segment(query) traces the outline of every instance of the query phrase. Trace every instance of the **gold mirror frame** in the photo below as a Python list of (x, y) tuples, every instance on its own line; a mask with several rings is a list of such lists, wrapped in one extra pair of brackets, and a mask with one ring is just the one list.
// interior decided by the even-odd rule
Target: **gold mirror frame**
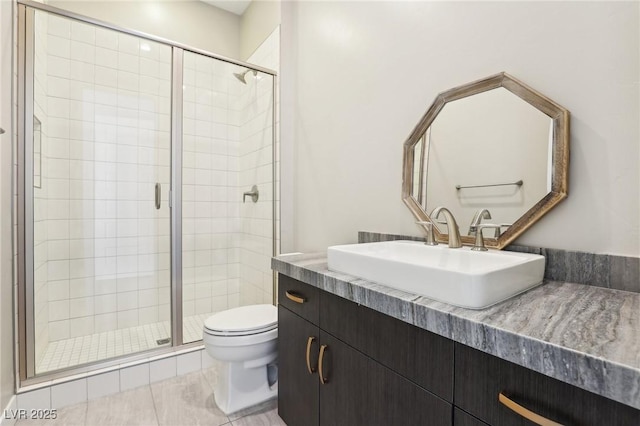
[[(569, 133), (569, 111), (563, 107), (504, 72), (442, 92), (436, 98), (404, 144), (402, 197), (404, 202), (418, 221), (432, 222), (429, 215), (412, 195), (414, 172), (414, 148), (446, 104), (453, 101), (502, 87), (514, 94), (548, 116), (553, 120), (551, 190), (539, 201), (510, 226), (506, 231), (497, 238), (485, 238), (485, 244), (487, 248), (502, 249), (518, 237), (568, 195)], [(432, 226), (437, 242), (448, 243), (448, 235), (440, 232), (436, 226)], [(473, 245), (476, 239), (471, 236), (461, 236), (461, 240), (464, 245)]]

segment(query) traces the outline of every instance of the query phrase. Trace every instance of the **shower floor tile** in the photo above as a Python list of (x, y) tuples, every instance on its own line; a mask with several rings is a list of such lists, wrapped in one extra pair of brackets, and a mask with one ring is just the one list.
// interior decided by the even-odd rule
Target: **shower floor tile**
[[(171, 327), (169, 321), (155, 323), (99, 333), (51, 342), (48, 346), (41, 360), (36, 365), (37, 375), (47, 372), (124, 355), (131, 354), (159, 347), (158, 340), (169, 338), (171, 334)], [(202, 329), (205, 319), (212, 314), (200, 314), (184, 318), (183, 342), (188, 343), (202, 339)]]

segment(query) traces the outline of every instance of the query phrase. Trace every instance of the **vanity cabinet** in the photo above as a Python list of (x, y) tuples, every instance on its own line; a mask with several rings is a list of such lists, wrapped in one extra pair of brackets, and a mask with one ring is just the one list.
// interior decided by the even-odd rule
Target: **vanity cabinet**
[[(640, 411), (442, 337), (286, 276), (279, 275), (279, 380), (278, 413), (288, 426), (305, 425), (387, 425), (522, 426), (534, 424), (499, 401), (499, 393), (536, 414), (563, 425), (599, 425), (640, 426)], [(320, 382), (320, 366), (325, 383)]]
[(510, 404), (505, 397), (536, 414), (562, 425), (598, 425), (635, 426), (640, 425), (640, 411), (628, 406), (592, 393), (461, 344), (455, 343), (455, 405), (470, 414), (491, 425), (527, 426), (533, 424), (498, 400), (501, 393), (506, 404)]
[[(302, 425), (373, 425), (406, 424), (452, 425), (452, 404), (402, 374), (416, 375), (421, 383), (435, 386), (440, 393), (453, 397), (453, 347), (452, 342), (401, 322), (325, 292), (316, 293), (317, 289), (281, 275), (279, 283), (279, 380), (278, 411), (280, 416), (289, 426)], [(436, 343), (432, 346), (443, 349), (437, 356), (449, 360), (444, 366), (431, 363), (420, 354), (420, 345), (429, 346), (433, 339)], [(366, 328), (377, 329), (375, 333), (361, 333)], [(314, 320), (317, 306), (319, 315), (315, 323), (308, 320)], [(408, 340), (422, 341), (413, 345), (408, 344)], [(418, 368), (418, 363), (429, 366)], [(429, 371), (424, 376), (418, 371)], [(369, 353), (361, 351), (372, 347)], [(314, 295), (320, 296), (316, 303)]]

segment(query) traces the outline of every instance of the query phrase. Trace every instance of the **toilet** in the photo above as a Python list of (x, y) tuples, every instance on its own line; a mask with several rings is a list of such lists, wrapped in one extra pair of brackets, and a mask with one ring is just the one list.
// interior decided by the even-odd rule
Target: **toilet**
[(227, 310), (214, 314), (204, 322), (203, 341), (207, 352), (218, 364), (218, 378), (214, 387), (214, 397), (219, 408), (227, 415), (262, 402), (277, 396), (277, 307), (266, 304), (239, 307)]

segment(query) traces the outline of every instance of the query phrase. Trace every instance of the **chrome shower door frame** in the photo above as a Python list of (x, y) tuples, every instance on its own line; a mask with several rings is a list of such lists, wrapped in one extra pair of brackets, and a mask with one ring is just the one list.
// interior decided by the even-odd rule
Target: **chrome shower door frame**
[[(18, 86), (17, 97), (18, 125), (17, 156), (18, 160), (17, 183), (18, 190), (17, 207), (18, 230), (17, 234), (18, 262), (16, 273), (18, 277), (18, 292), (16, 301), (18, 357), (15, 361), (18, 374), (16, 386), (18, 390), (25, 386), (36, 385), (77, 374), (90, 373), (96, 369), (114, 367), (125, 362), (141, 360), (202, 345), (201, 341), (183, 345), (182, 288), (182, 134), (183, 93), (182, 86), (184, 52), (192, 52), (273, 76), (273, 129), (272, 133), (273, 153), (273, 255), (277, 254), (276, 223), (277, 207), (276, 192), (277, 188), (276, 114), (276, 72), (270, 69), (235, 60), (200, 49), (144, 33), (127, 29), (30, 0), (18, 0)], [(172, 48), (171, 141), (171, 185), (169, 196), (171, 230), (170, 234), (171, 248), (171, 346), (154, 349), (81, 365), (36, 376), (35, 361), (34, 274), (33, 132), (33, 117), (34, 81), (34, 19), (36, 10), (42, 11), (96, 26), (113, 30), (166, 45)], [(276, 282), (274, 273), (274, 305), (276, 300)]]

